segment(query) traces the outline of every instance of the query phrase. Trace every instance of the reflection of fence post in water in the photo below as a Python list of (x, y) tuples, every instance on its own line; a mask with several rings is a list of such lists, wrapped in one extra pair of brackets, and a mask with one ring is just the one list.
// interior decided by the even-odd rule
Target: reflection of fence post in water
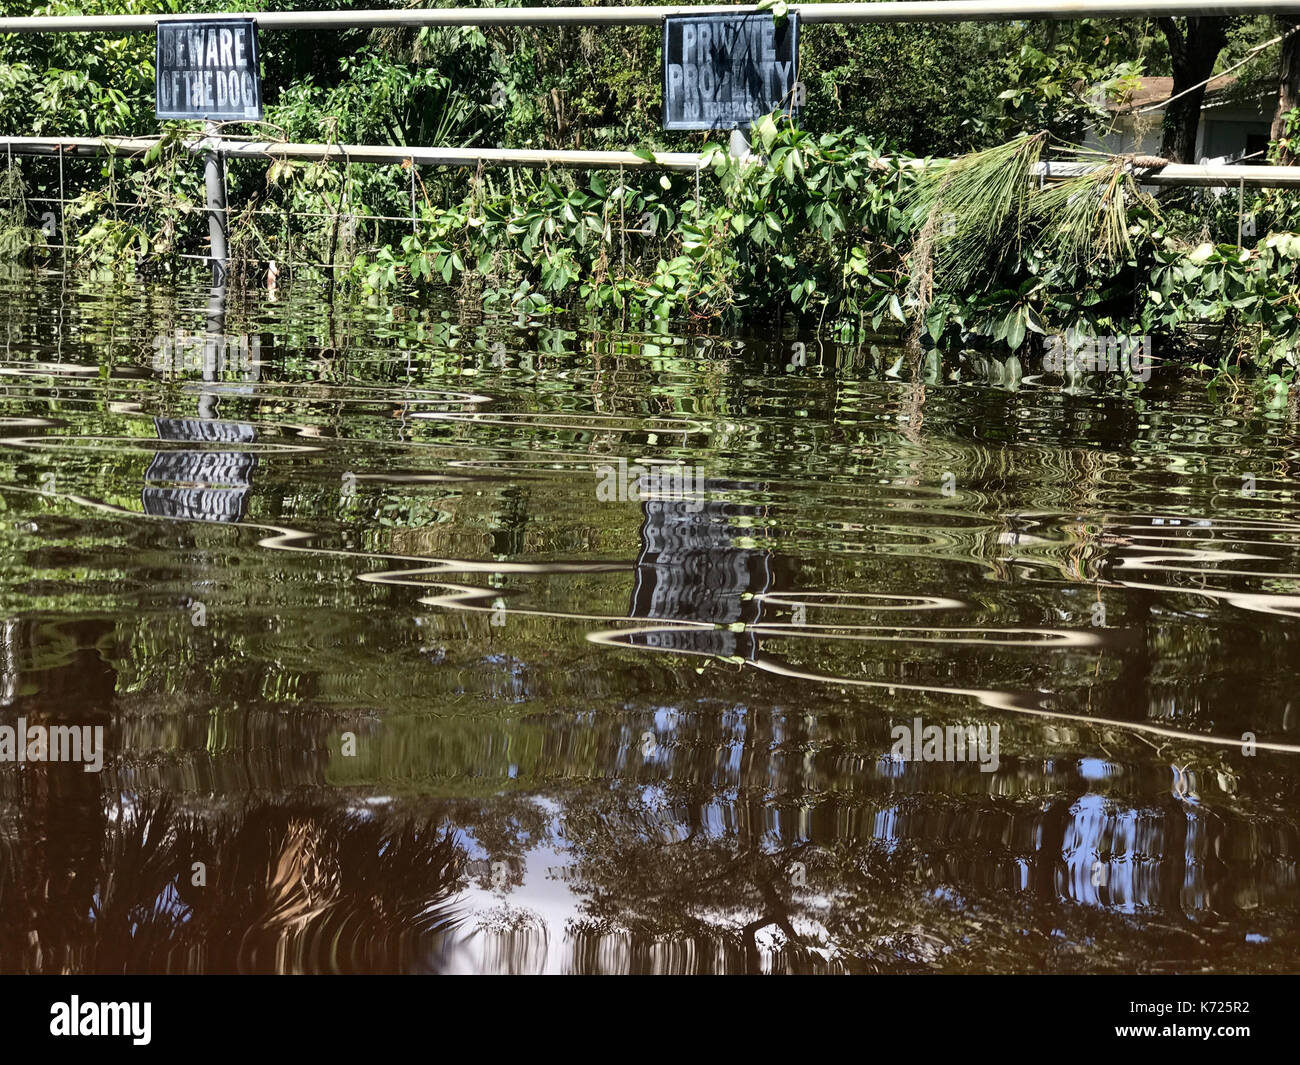
[[(159, 450), (146, 471), (142, 500), (146, 513), (185, 520), (225, 522), (238, 522), (244, 518), (256, 455), (246, 450)], [(257, 439), (253, 424), (216, 420), (220, 401), (216, 394), (207, 390), (199, 396), (197, 419), (154, 418), (159, 440), (249, 444)], [(202, 342), (202, 374), (204, 381), (214, 381), (227, 372), (226, 297), (223, 266), (218, 276), (214, 261), (214, 284), (209, 295), (205, 332)], [(256, 381), (260, 351), (240, 360), (238, 368), (244, 376)], [(158, 369), (163, 369), (170, 354), (173, 369), (178, 361), (183, 366), (184, 339), (178, 339), (175, 347), (164, 351)]]
[(19, 682), (18, 666), (20, 659), (17, 640), (21, 622), (19, 618), (6, 618), (0, 624), (0, 708), (6, 707), (12, 703), (17, 694)]
[[(178, 373), (200, 373), (205, 381), (229, 379), (233, 376), (250, 384), (260, 379), (262, 337), (257, 333), (232, 336), (225, 333), (226, 309), (226, 292), (224, 284), (211, 288), (207, 307), (205, 329), (201, 335), (178, 329), (172, 334), (161, 334), (154, 339), (153, 371), (162, 376)], [(215, 417), (217, 398), (213, 393), (205, 393), (199, 405), (204, 417)]]
[[(87, 928), (103, 896), (96, 896), (97, 871), (110, 806), (118, 801), (119, 789), (105, 775), (116, 778), (120, 731), (116, 707), (118, 680), (113, 654), (100, 654), (100, 647), (115, 645), (114, 619), (70, 616), (51, 621), (16, 619), (4, 622), (3, 688), (14, 693), (0, 711), (0, 723), (11, 729), (45, 729), (47, 741), (35, 759), (30, 741), (24, 741), (26, 761), (16, 764), (16, 749), (0, 765), (0, 798), (9, 813), (0, 835), (1, 869), (8, 883), (0, 894), (0, 948), (7, 970), (72, 971), (82, 959), (68, 948), (69, 930)], [(65, 736), (56, 749), (54, 738), (57, 729)], [(69, 743), (68, 732), (77, 733), (79, 741)]]
[[(225, 346), (226, 290), (224, 275), (224, 263), (218, 265), (215, 258), (216, 252), (214, 243), (214, 283), (209, 295), (208, 312), (204, 342), (204, 357), (203, 372), (204, 380), (212, 380), (216, 377)], [(214, 394), (205, 392), (200, 397), (198, 414), (203, 419), (216, 417), (219, 400)]]
[[(762, 614), (762, 594), (773, 590), (772, 552), (766, 548), (735, 547), (737, 538), (753, 539), (754, 528), (738, 528), (727, 519), (763, 516), (763, 507), (740, 505), (709, 498), (715, 491), (744, 487), (733, 482), (705, 481), (705, 500), (649, 499), (642, 502), (641, 550), (637, 560), (630, 613), (633, 618), (704, 622), (722, 626), (758, 623)], [(759, 646), (752, 632), (668, 627), (658, 632), (641, 633), (629, 638), (633, 646), (669, 651), (681, 651), (754, 660)]]

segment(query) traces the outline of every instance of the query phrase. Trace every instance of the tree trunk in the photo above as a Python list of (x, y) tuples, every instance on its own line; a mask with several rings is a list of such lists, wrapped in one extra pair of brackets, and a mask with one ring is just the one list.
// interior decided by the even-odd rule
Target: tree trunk
[[(1273, 141), (1279, 141), (1285, 134), (1285, 118), (1288, 112), (1300, 106), (1300, 32), (1294, 33), (1283, 42), (1280, 64), (1278, 105), (1273, 121), (1270, 136)], [(1294, 165), (1297, 157), (1296, 146), (1289, 145), (1279, 153), (1278, 162), (1282, 165)], [(1295, 28), (1294, 24), (1283, 20), (1282, 25), (1284, 32)]]
[(1210, 77), (1218, 57), (1227, 42), (1227, 19), (1195, 17), (1185, 19), (1185, 28), (1177, 19), (1167, 17), (1158, 19), (1168, 41), (1174, 77), (1172, 95), (1177, 98), (1165, 109), (1161, 155), (1174, 163), (1193, 163), (1205, 86), (1199, 84)]

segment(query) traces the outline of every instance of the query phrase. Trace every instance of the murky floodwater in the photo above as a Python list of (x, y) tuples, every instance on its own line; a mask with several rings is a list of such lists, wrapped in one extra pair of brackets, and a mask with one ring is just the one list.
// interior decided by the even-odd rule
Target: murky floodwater
[(215, 304), (206, 289), (124, 288), (15, 274), (0, 280), (0, 727), (0, 897), (0, 970), (883, 971), (1296, 970), (1300, 956), (1300, 694), (1296, 661), (1300, 560), (1295, 412), (1165, 374), (1138, 390), (1104, 377), (1069, 389), (1030, 373), (1014, 384), (971, 367), (915, 384), (888, 375), (897, 354), (754, 337), (607, 331), (484, 317), (477, 308), (323, 307), (316, 291)]

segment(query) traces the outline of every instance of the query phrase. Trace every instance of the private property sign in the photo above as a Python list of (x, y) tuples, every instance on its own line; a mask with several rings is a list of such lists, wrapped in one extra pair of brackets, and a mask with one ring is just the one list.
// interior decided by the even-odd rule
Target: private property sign
[(755, 120), (779, 108), (789, 111), (793, 108), (797, 73), (798, 43), (798, 15), (793, 12), (778, 24), (770, 13), (668, 17), (664, 21), (664, 128), (670, 130), (703, 130), (747, 127)]
[(169, 20), (158, 23), (156, 43), (156, 118), (167, 119), (261, 120), (262, 114), (256, 24), (253, 19), (206, 19), (202, 20)]

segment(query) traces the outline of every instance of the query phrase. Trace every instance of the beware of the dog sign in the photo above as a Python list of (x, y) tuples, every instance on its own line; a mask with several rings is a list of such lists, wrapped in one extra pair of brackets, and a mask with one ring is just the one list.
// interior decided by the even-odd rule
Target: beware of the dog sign
[(156, 43), (156, 116), (161, 119), (261, 120), (262, 114), (256, 24), (253, 19), (206, 19), (202, 20), (169, 20), (158, 23)]
[(755, 120), (779, 108), (790, 112), (794, 108), (798, 52), (798, 15), (792, 12), (778, 25), (770, 13), (669, 17), (664, 20), (664, 129), (677, 130), (731, 129), (749, 126)]

